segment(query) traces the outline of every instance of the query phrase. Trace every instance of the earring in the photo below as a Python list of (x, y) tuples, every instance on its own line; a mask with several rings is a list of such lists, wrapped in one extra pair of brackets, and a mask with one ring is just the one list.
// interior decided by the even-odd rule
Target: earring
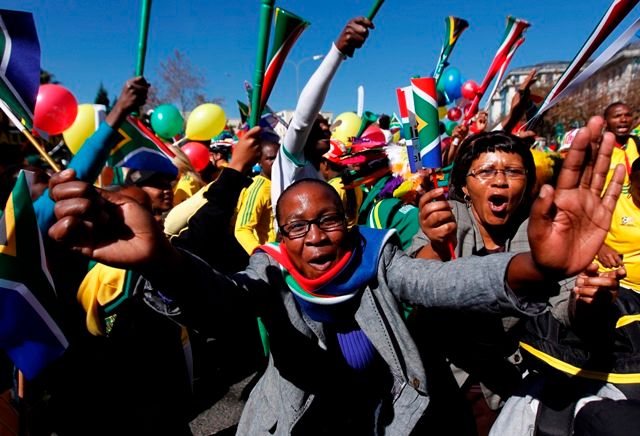
[(468, 194), (464, 194), (463, 198), (466, 203), (469, 204), (471, 201), (471, 199), (469, 195)]

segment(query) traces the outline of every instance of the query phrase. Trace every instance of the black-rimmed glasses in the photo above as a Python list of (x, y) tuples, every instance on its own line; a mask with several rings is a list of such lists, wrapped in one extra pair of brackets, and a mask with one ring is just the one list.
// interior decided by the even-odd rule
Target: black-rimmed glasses
[(316, 224), (322, 231), (333, 231), (345, 228), (346, 222), (344, 215), (338, 214), (327, 214), (329, 215), (324, 215), (312, 220), (296, 220), (286, 224), (279, 224), (280, 230), (282, 234), (290, 239), (295, 239), (303, 237), (308, 233), (312, 224)]

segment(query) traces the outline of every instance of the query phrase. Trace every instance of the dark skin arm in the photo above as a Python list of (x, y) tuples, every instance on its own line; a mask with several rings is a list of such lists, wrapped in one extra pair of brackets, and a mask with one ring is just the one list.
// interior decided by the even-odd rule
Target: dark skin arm
[[(508, 282), (512, 289), (521, 289), (535, 281), (555, 280), (576, 275), (586, 269), (601, 246), (607, 234), (616, 202), (620, 194), (625, 170), (621, 164), (616, 168), (611, 182), (602, 198), (600, 194), (603, 188), (608, 170), (615, 139), (611, 133), (601, 135), (605, 121), (600, 117), (593, 117), (585, 128), (580, 129), (563, 164), (555, 189), (548, 185), (543, 186), (539, 195), (532, 207), (528, 230), (531, 252), (517, 255), (513, 258), (507, 273)], [(590, 158), (594, 149), (598, 149), (596, 159)]]
[[(607, 173), (614, 142), (613, 134), (600, 135), (604, 121), (600, 117), (596, 117), (578, 133), (565, 160), (555, 189), (547, 185), (543, 186), (539, 198), (533, 203), (528, 232), (531, 252), (515, 255), (507, 268), (506, 279), (511, 289), (517, 292), (535, 287), (537, 283), (574, 276), (586, 269), (603, 243), (609, 227), (615, 204), (620, 193), (625, 169), (619, 164), (604, 195), (600, 197)], [(161, 235), (149, 213), (136, 204), (87, 185), (80, 187), (72, 181), (73, 173), (63, 172), (50, 179), (51, 196), (56, 203), (55, 211), (58, 221), (48, 231), (52, 239), (66, 244), (72, 249), (103, 263), (120, 267), (141, 269), (151, 281), (173, 280), (170, 266), (181, 265), (181, 256)], [(589, 160), (589, 148), (602, 137), (595, 164)]]
[(127, 117), (130, 114), (146, 103), (148, 92), (150, 85), (144, 78), (139, 76), (128, 80), (125, 84), (115, 105), (107, 116), (105, 121), (113, 128), (117, 129)]

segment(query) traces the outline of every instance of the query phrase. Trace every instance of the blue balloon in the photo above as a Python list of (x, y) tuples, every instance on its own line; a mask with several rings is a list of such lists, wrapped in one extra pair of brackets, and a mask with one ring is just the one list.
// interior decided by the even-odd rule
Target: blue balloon
[(442, 82), (444, 82), (444, 89), (449, 100), (452, 101), (460, 97), (461, 95), (462, 77), (460, 71), (455, 67), (450, 67), (445, 70), (444, 75)]

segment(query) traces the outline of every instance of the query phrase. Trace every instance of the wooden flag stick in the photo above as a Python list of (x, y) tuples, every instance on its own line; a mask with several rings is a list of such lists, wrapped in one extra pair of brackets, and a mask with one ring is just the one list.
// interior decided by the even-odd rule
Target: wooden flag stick
[(11, 111), (8, 107), (4, 101), (0, 100), (0, 108), (14, 125), (28, 140), (36, 149), (38, 152), (45, 160), (55, 172), (59, 172), (60, 168), (58, 165), (38, 142), (28, 130), (17, 118)]

